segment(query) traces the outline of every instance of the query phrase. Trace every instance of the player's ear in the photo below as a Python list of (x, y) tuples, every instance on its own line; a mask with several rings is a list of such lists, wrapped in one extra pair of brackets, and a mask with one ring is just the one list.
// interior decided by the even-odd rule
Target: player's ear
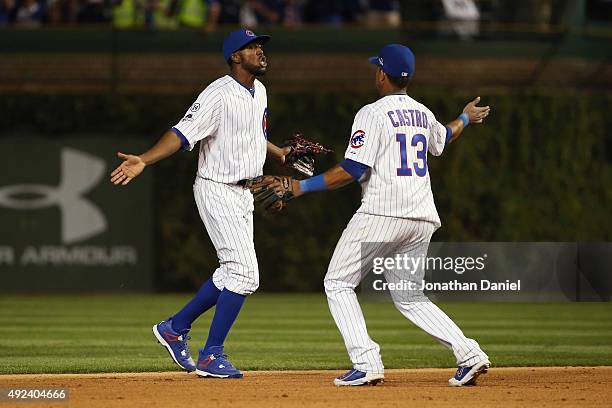
[(240, 64), (241, 58), (239, 53), (238, 52), (234, 52), (231, 56), (230, 58), (232, 62), (236, 64)]

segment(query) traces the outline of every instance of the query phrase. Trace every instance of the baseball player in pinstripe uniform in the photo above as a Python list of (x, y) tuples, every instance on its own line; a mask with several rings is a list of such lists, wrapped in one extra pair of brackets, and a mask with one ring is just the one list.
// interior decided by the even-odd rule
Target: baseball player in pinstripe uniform
[[(252, 31), (243, 29), (229, 34), (223, 45), (223, 54), (232, 72), (214, 81), (203, 90), (179, 122), (161, 137), (151, 149), (140, 156), (118, 153), (123, 162), (111, 173), (111, 181), (117, 185), (126, 185), (149, 165), (169, 156), (181, 149), (191, 151), (199, 141), (199, 163), (194, 188), (194, 195), (201, 218), (217, 252), (219, 265), (210, 279), (205, 282), (192, 300), (173, 316), (153, 326), (153, 334), (167, 350), (176, 364), (186, 371), (194, 371), (202, 377), (241, 378), (243, 374), (232, 365), (224, 351), (224, 341), (247, 296), (255, 292), (259, 284), (258, 267), (253, 239), (253, 198), (249, 190), (237, 184), (241, 180), (261, 175), (267, 154), (281, 162), (289, 151), (280, 148), (267, 141), (267, 102), (266, 87), (256, 78), (265, 74), (268, 64), (261, 45), (271, 38), (266, 35), (257, 36)], [(203, 313), (216, 305), (206, 344), (200, 351), (197, 363), (191, 358), (187, 342), (192, 323)]]
[[(441, 124), (427, 107), (408, 96), (406, 90), (415, 69), (415, 58), (410, 48), (397, 44), (384, 46), (377, 57), (370, 58), (370, 62), (378, 66), (375, 79), (380, 99), (363, 107), (356, 115), (344, 162), (322, 174), (300, 181), (281, 176), (269, 176), (264, 187), (255, 186), (254, 191), (263, 190), (263, 196), (272, 191), (285, 201), (309, 192), (335, 189), (356, 181), (361, 183), (363, 191), (361, 205), (344, 231), (335, 249), (324, 282), (325, 290), (332, 315), (342, 335), (353, 366), (351, 370), (333, 381), (337, 386), (375, 384), (384, 379), (384, 368), (378, 346), (368, 335), (364, 318), (354, 290), (362, 279), (363, 266), (369, 273), (375, 258), (393, 257), (400, 253), (418, 259), (426, 256), (428, 245), (433, 233), (441, 224), (434, 203), (427, 163), (427, 152), (437, 156), (442, 153), (446, 145), (456, 140), (469, 123), (481, 123), (490, 111), (490, 107), (477, 107), (480, 97), (467, 104), (459, 117), (446, 125)], [(457, 325), (419, 290), (392, 290), (391, 294), (396, 308), (408, 319), (454, 352), (458, 366), (455, 376), (448, 381), (451, 386), (474, 384), (477, 377), (488, 369), (490, 363), (488, 357), (475, 341), (466, 337)], [(409, 272), (397, 268), (384, 271), (388, 284), (414, 281), (418, 288), (425, 274), (421, 263), (419, 268)]]

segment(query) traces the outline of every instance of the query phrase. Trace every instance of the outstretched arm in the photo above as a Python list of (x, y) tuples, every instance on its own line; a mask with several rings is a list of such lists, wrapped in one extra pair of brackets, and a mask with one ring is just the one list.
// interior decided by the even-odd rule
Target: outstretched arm
[(261, 176), (247, 180), (243, 180), (241, 185), (250, 189), (256, 203), (269, 211), (280, 211), (286, 206), (286, 202), (294, 198), (302, 195), (308, 192), (320, 191), (339, 188), (359, 178), (352, 173), (362, 174), (361, 164), (350, 160), (346, 160), (326, 172), (310, 178), (300, 181), (288, 176)]
[(293, 180), (293, 192), (296, 197), (309, 192), (328, 190), (334, 190), (347, 185), (356, 180), (358, 180), (368, 167), (360, 163), (350, 160), (346, 160), (323, 173), (302, 181)]
[(351, 174), (350, 174), (338, 164), (332, 168), (321, 174), (305, 180), (300, 181), (296, 180), (293, 180), (293, 187), (294, 195), (297, 197), (308, 192), (327, 190), (335, 190), (349, 184), (355, 180)]
[(124, 161), (111, 173), (111, 182), (116, 185), (127, 185), (130, 181), (141, 173), (147, 165), (153, 164), (177, 152), (181, 147), (181, 139), (173, 130), (169, 130), (162, 136), (154, 146), (139, 156), (135, 155), (118, 152), (118, 157)]
[(490, 114), (490, 106), (486, 106), (482, 107), (476, 106), (480, 101), (480, 97), (476, 97), (473, 101), (469, 102), (464, 108), (462, 114), (456, 119), (450, 122), (446, 125), (447, 129), (447, 139), (446, 144), (451, 143), (458, 138), (464, 129), (471, 123), (482, 123), (484, 119)]

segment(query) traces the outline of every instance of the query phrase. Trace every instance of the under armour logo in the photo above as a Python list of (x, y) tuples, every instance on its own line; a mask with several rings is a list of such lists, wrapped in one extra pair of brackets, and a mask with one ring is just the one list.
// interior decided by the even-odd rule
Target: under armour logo
[[(30, 184), (7, 186), (0, 188), (0, 206), (21, 210), (28, 210), (45, 208), (54, 205), (59, 206), (61, 212), (62, 238), (63, 243), (68, 244), (83, 240), (103, 232), (107, 226), (106, 219), (100, 210), (88, 200), (82, 197), (100, 182), (106, 167), (104, 161), (92, 155), (69, 148), (63, 148), (61, 152), (61, 167), (60, 182), (57, 187), (37, 184)], [(30, 197), (18, 197), (21, 195), (30, 195)]]

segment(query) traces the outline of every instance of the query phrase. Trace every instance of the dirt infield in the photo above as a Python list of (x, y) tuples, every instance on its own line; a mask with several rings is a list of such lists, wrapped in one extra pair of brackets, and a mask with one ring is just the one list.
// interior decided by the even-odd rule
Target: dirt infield
[(479, 405), (484, 406), (555, 406), (609, 406), (612, 396), (612, 367), (595, 367), (581, 368), (563, 367), (559, 368), (494, 368), (479, 380), (479, 385), (474, 387), (450, 388), (446, 384), (453, 371), (448, 369), (387, 370), (385, 384), (374, 387), (336, 388), (330, 381), (340, 371), (247, 372), (242, 380), (220, 380), (199, 378), (192, 374), (176, 372), (161, 373), (66, 375), (12, 375), (0, 376), (0, 388), (69, 388), (69, 403), (13, 404), (0, 402), (0, 406), (89, 407), (183, 407), (187, 406), (218, 407), (356, 407), (400, 407), (413, 406), (450, 407)]

